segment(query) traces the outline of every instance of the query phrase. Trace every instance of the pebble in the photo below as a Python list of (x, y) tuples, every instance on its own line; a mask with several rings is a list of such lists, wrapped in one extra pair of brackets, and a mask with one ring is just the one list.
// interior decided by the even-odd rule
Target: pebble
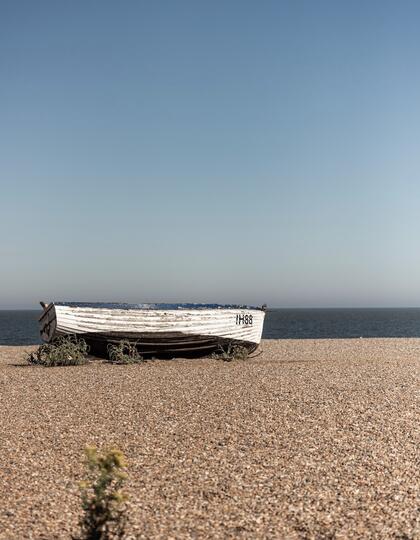
[(103, 447), (118, 446), (128, 459), (129, 527), (127, 531), (129, 539), (279, 538), (292, 539), (420, 538), (419, 393), (420, 339), (326, 340), (263, 340), (259, 357), (227, 363), (212, 359), (155, 360), (139, 365), (120, 366), (94, 361), (84, 366), (46, 368), (24, 365), (25, 348), (0, 346), (0, 540), (50, 539), (67, 540), (77, 533), (81, 509), (77, 483), (84, 477), (83, 452), (87, 444)]

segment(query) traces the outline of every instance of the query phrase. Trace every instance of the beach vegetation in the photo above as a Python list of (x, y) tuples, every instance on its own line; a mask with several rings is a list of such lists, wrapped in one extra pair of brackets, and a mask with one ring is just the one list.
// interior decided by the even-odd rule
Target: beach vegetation
[(89, 348), (85, 341), (72, 334), (67, 336), (60, 336), (50, 343), (40, 345), (35, 351), (28, 353), (27, 360), (29, 364), (47, 367), (61, 366), (80, 365), (87, 363), (87, 357)]
[(245, 360), (249, 357), (249, 352), (247, 348), (234, 342), (229, 342), (225, 345), (219, 345), (218, 349), (213, 353), (211, 357), (215, 359), (220, 360), (227, 362), (230, 362), (234, 360)]
[(144, 361), (137, 348), (137, 343), (126, 340), (121, 340), (120, 342), (113, 344), (108, 344), (108, 362), (115, 364), (127, 364), (138, 363)]
[(127, 465), (124, 454), (119, 449), (111, 449), (100, 453), (95, 446), (87, 446), (85, 452), (86, 458), (87, 478), (79, 484), (81, 492), (83, 515), (79, 523), (81, 535), (73, 540), (116, 540), (126, 538), (127, 516), (126, 500), (128, 499), (122, 489), (127, 477), (125, 470)]

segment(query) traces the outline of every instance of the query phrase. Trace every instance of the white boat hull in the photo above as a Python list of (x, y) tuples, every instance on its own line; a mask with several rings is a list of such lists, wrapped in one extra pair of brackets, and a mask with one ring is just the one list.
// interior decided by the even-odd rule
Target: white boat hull
[(90, 346), (91, 352), (102, 356), (106, 354), (107, 345), (124, 339), (136, 342), (141, 353), (153, 355), (170, 355), (190, 353), (195, 354), (206, 354), (226, 343), (235, 343), (244, 345), (250, 350), (255, 350), (260, 342), (265, 314), (263, 310), (255, 308), (219, 308), (167, 309), (100, 307), (79, 306), (67, 304), (49, 304), (40, 319), (41, 338), (48, 343), (58, 336), (72, 334), (84, 338)]

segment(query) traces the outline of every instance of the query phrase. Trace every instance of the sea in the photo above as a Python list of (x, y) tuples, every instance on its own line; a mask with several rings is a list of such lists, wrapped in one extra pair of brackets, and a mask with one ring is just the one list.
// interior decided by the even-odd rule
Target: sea
[[(420, 337), (420, 308), (373, 308), (355, 309), (351, 308), (333, 309), (317, 309), (269, 309), (266, 316), (263, 334), (264, 339), (309, 339), (332, 338), (406, 337)], [(38, 325), (39, 310), (0, 310), (0, 345), (27, 345), (40, 343)]]

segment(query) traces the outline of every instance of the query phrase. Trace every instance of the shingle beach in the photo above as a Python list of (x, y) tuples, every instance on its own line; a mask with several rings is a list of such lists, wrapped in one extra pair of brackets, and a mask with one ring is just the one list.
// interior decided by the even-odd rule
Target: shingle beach
[(131, 538), (392, 538), (409, 539), (420, 538), (419, 395), (420, 339), (356, 339), (352, 340), (283, 340), (262, 342), (261, 354), (246, 361), (224, 362), (212, 359), (152, 361), (139, 365), (122, 366), (93, 362), (85, 366), (46, 368), (24, 365), (25, 347), (0, 347), (0, 539), (70, 539), (77, 531), (80, 508), (78, 483), (84, 476), (83, 453), (86, 445), (121, 448), (128, 460), (129, 530)]

